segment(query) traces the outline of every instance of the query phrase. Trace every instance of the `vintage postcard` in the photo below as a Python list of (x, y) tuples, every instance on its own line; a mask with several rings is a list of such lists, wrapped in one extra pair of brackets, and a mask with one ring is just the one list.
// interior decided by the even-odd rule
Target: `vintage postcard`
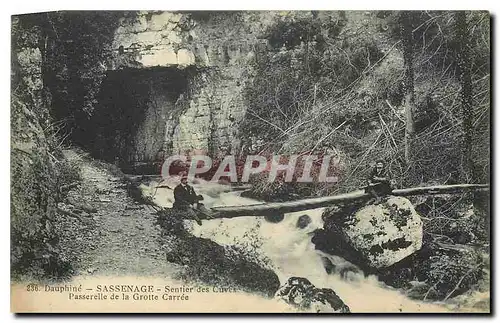
[(491, 128), (490, 13), (485, 11), (55, 11), (11, 16), (11, 311), (17, 313), (421, 313), (490, 313), (490, 134)]

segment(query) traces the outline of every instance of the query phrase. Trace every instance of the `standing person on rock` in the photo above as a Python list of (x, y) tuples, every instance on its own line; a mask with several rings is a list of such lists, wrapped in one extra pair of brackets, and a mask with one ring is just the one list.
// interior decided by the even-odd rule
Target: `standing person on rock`
[(208, 210), (198, 201), (203, 200), (202, 196), (196, 194), (192, 186), (188, 185), (188, 178), (184, 174), (181, 178), (181, 183), (175, 187), (174, 192), (174, 198), (175, 200), (173, 206), (174, 208), (182, 211), (190, 218), (196, 221), (198, 225), (202, 225), (200, 217), (204, 218), (208, 218)]
[(382, 196), (387, 195), (391, 193), (393, 188), (393, 183), (390, 179), (383, 160), (380, 159), (376, 161), (374, 169), (372, 170), (368, 179), (368, 184), (366, 187), (366, 192), (373, 196), (376, 204), (380, 203)]

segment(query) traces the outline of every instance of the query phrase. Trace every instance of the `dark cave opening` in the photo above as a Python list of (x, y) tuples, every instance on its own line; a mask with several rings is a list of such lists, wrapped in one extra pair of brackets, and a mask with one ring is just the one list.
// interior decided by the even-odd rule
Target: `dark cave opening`
[(181, 98), (187, 95), (190, 80), (195, 72), (191, 69), (183, 69), (162, 67), (149, 69), (125, 69), (108, 72), (102, 83), (98, 97), (98, 102), (94, 113), (83, 130), (79, 135), (79, 140), (92, 154), (96, 158), (115, 163), (126, 172), (141, 173), (154, 171), (159, 161), (163, 158), (166, 120), (173, 117), (183, 106)]

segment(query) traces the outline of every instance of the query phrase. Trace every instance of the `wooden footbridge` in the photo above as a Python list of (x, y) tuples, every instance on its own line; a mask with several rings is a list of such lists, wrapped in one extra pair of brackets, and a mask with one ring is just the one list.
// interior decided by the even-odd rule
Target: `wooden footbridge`
[[(347, 202), (351, 202), (371, 198), (372, 196), (363, 190), (359, 190), (348, 193), (331, 196), (305, 199), (293, 201), (266, 203), (238, 206), (223, 206), (211, 208), (212, 213), (212, 218), (231, 218), (245, 216), (267, 216), (271, 214), (281, 214), (306, 210), (330, 206), (336, 204), (343, 204)], [(399, 189), (394, 189), (390, 195), (399, 196), (426, 195), (453, 194), (462, 192), (479, 191), (489, 190), (489, 184), (459, 184), (455, 185), (445, 185)]]
[[(269, 217), (276, 214), (280, 218), (286, 213), (295, 212), (325, 207), (333, 205), (365, 200), (372, 198), (373, 196), (363, 190), (358, 190), (352, 192), (330, 196), (321, 197), (282, 202), (261, 203), (248, 205), (234, 206), (220, 206), (211, 208), (209, 218), (230, 218), (246, 216), (260, 216)], [(491, 185), (487, 184), (457, 184), (453, 185), (442, 185), (396, 189), (393, 190), (390, 195), (396, 196), (432, 195), (451, 194), (479, 191), (489, 191)], [(242, 186), (228, 187), (227, 191), (246, 190), (252, 188), (248, 184)], [(142, 175), (126, 175), (127, 179), (134, 182), (146, 176)], [(163, 188), (174, 189), (166, 185), (160, 185), (155, 189)], [(155, 175), (150, 177), (159, 177)]]

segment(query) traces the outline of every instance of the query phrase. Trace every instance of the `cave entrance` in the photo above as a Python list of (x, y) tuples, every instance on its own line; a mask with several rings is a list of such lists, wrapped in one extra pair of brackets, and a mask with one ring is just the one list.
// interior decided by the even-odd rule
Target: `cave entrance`
[(156, 172), (165, 152), (166, 122), (176, 116), (183, 107), (181, 98), (187, 93), (189, 81), (192, 77), (193, 71), (189, 69), (167, 68), (163, 67), (150, 69), (126, 69), (108, 72), (101, 85), (96, 110), (90, 121), (86, 132), (88, 147), (96, 158), (117, 164), (124, 172), (133, 173), (152, 173)]

